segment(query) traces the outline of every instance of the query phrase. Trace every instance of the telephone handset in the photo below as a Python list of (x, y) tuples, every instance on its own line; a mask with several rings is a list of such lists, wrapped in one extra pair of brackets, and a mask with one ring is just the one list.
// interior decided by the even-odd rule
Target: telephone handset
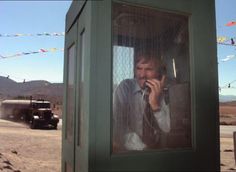
[(161, 80), (164, 74), (165, 76), (167, 73), (167, 71), (166, 66), (162, 65), (159, 70), (159, 72), (158, 70), (159, 75), (157, 79), (160, 81), (161, 81)]
[[(150, 93), (151, 90), (146, 83), (148, 81), (145, 81), (144, 86), (144, 90), (143, 95), (144, 99), (148, 102), (148, 97)], [(159, 69), (158, 73), (159, 71), (159, 76), (156, 78), (160, 81), (161, 81), (163, 76), (165, 75), (166, 77), (166, 68), (167, 67), (163, 66)], [(165, 101), (167, 104), (169, 99), (168, 96), (168, 88), (165, 84), (163, 90), (163, 91), (165, 99)]]
[[(161, 66), (158, 72), (159, 73), (159, 77), (158, 75), (157, 80), (161, 81), (164, 74), (165, 76), (166, 74), (166, 67), (165, 66)], [(145, 81), (144, 86), (144, 90), (145, 90), (149, 92), (150, 92), (150, 88), (148, 87), (146, 83), (148, 81)]]

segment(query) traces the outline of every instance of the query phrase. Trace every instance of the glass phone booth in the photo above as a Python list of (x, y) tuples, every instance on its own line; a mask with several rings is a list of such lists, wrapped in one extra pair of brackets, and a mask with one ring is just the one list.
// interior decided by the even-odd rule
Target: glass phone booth
[(66, 17), (66, 27), (64, 65), (64, 99), (62, 149), (62, 172), (81, 172), (144, 171), (162, 171), (205, 170), (216, 171), (220, 169), (218, 101), (218, 88), (215, 19), (215, 8), (214, 0), (201, 1), (189, 0), (101, 0), (97, 1), (73, 1)]

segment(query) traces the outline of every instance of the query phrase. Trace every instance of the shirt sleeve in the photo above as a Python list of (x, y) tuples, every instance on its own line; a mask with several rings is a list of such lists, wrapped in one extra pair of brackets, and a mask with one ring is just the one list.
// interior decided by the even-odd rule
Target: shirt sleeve
[(161, 107), (160, 111), (156, 112), (154, 112), (154, 116), (157, 121), (158, 124), (161, 130), (167, 133), (169, 132), (171, 128), (170, 125), (170, 114), (169, 105), (166, 104), (164, 100), (163, 99), (161, 103)]
[(118, 149), (123, 149), (124, 144), (125, 140), (124, 142), (125, 132), (126, 134), (128, 129), (127, 122), (128, 124), (127, 113), (128, 113), (127, 106), (124, 105), (126, 105), (128, 100), (127, 98), (127, 94), (128, 90), (127, 84), (124, 80), (116, 89), (113, 96), (113, 142), (117, 148)]

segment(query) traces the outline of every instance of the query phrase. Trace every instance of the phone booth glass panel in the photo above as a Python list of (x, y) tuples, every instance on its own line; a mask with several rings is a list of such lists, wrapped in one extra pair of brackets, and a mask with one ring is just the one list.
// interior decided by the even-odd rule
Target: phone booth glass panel
[[(189, 50), (188, 15), (174, 13), (129, 5), (120, 3), (113, 3), (113, 14), (112, 18), (113, 36), (113, 133), (113, 151), (118, 152), (135, 151), (155, 149), (187, 148), (191, 148), (191, 117), (190, 84), (190, 63)], [(160, 110), (157, 112), (153, 112), (152, 107), (148, 109), (147, 105), (151, 104), (151, 93), (161, 91), (160, 100)], [(146, 95), (149, 100), (147, 102), (144, 100)], [(153, 88), (149, 87), (153, 84)]]

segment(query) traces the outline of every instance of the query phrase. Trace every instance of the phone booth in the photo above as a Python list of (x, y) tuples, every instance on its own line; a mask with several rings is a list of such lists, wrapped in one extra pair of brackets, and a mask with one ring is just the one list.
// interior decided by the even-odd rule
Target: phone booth
[[(64, 58), (64, 99), (62, 145), (62, 172), (103, 172), (122, 171), (126, 172), (173, 171), (202, 171), (220, 171), (218, 91), (215, 8), (214, 0), (106, 0), (96, 1), (73, 1), (66, 17), (65, 53)], [(149, 104), (149, 111), (145, 110)]]

